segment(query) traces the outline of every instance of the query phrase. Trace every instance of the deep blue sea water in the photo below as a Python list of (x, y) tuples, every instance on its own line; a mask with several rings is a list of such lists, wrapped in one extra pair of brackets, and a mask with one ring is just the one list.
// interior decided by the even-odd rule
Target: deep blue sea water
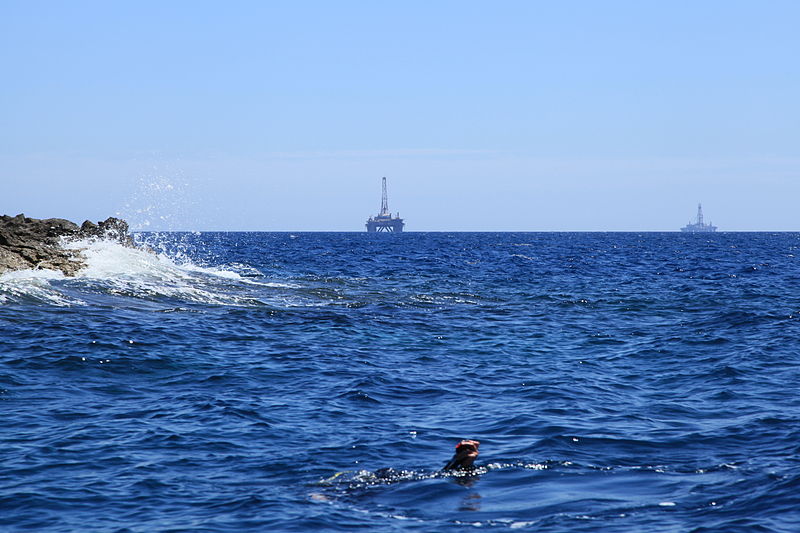
[[(800, 531), (800, 234), (559, 233), (174, 233), (136, 235), (159, 254), (95, 242), (88, 250), (89, 267), (73, 280), (40, 271), (0, 276), (0, 531), (428, 531), (517, 529), (544, 532), (701, 532)], [(461, 437), (481, 440), (481, 454), (472, 473), (439, 472)]]

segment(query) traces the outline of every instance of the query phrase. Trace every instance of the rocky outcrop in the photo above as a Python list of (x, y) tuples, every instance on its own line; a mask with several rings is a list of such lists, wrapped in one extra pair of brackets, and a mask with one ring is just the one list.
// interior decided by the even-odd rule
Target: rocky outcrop
[(127, 246), (133, 246), (127, 223), (120, 219), (112, 217), (96, 224), (87, 220), (80, 226), (64, 219), (53, 218), (49, 219), (32, 219), (21, 214), (14, 217), (4, 215), (0, 217), (0, 273), (11, 270), (30, 269), (45, 269), (60, 270), (67, 276), (74, 276), (86, 263), (80, 249), (65, 248), (61, 246), (66, 242), (90, 238), (98, 238), (113, 239)]

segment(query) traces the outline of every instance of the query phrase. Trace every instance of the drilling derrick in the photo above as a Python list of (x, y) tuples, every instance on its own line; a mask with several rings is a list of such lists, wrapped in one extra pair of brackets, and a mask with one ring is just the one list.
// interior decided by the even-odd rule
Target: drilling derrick
[(384, 176), (382, 179), (382, 200), (381, 205), (380, 216), (390, 216), (388, 209), (388, 199), (386, 183), (386, 179)]
[(380, 213), (376, 216), (369, 218), (366, 224), (367, 231), (371, 233), (378, 232), (403, 232), (404, 221), (399, 217), (399, 212), (394, 218), (390, 213), (388, 207), (388, 199), (386, 182), (386, 178), (382, 177), (382, 196)]

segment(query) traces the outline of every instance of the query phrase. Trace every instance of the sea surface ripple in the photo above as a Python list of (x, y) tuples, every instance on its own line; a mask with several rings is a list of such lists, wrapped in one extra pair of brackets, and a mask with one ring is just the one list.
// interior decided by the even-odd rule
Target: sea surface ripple
[[(0, 530), (131, 532), (148, 531), (449, 531), (475, 527), (540, 531), (671, 532), (800, 531), (800, 250), (798, 233), (562, 233), (148, 233), (135, 236), (153, 251), (130, 250), (107, 242), (86, 243), (90, 266), (73, 279), (45, 271), (8, 273), (0, 277)], [(475, 472), (446, 474), (439, 471), (461, 437), (482, 441)]]

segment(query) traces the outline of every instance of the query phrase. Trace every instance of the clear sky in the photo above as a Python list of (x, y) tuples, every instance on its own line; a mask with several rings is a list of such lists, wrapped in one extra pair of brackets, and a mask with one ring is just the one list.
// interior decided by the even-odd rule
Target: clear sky
[(698, 200), (703, 202), (706, 218), (725, 230), (800, 230), (800, 2), (795, 0), (415, 1), (74, 1), (0, 0), (0, 213), (96, 220), (120, 213), (136, 228), (168, 230), (363, 231), (366, 218), (380, 211), (380, 177), (388, 176), (390, 209), (406, 219), (408, 231), (676, 230), (693, 218)]

